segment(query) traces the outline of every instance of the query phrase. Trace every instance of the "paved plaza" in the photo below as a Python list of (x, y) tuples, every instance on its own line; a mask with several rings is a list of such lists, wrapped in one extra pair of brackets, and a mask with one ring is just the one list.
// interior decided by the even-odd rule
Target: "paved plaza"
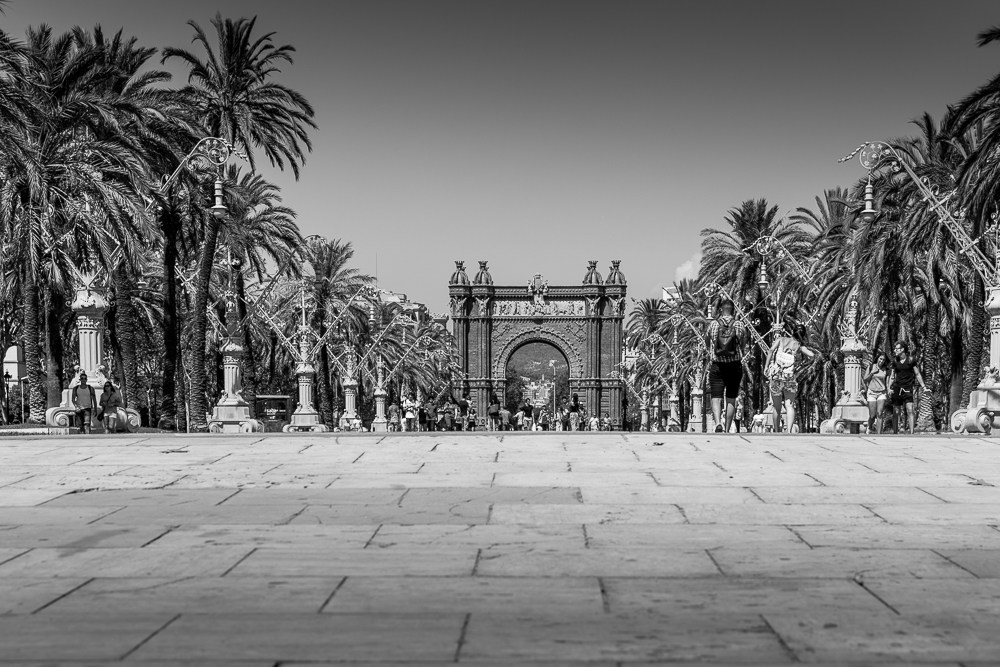
[(982, 437), (741, 436), (714, 434), (441, 434), (415, 435), (134, 436), (4, 437), (0, 447), (0, 665), (373, 665), (641, 665), (666, 662), (714, 665), (810, 663), (829, 664), (1000, 664), (1000, 440)]

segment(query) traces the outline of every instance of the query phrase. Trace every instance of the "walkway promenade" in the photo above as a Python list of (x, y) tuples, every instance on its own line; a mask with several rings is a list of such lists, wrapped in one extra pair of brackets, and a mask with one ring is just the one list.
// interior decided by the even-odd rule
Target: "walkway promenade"
[(270, 667), (276, 665), (645, 665), (669, 661), (684, 664), (1000, 664), (1000, 627), (1000, 439), (976, 437), (739, 436), (715, 434), (447, 434), (389, 436), (97, 436), (0, 438), (0, 666), (124, 664)]

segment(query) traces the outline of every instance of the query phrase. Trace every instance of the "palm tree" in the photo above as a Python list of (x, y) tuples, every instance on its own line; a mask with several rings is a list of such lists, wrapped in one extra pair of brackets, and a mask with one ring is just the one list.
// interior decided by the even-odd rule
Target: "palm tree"
[[(127, 109), (101, 94), (109, 79), (117, 74), (102, 64), (100, 50), (79, 46), (70, 33), (54, 38), (48, 26), (27, 30), (24, 73), (11, 82), (20, 97), (31, 100), (27, 125), (6, 125), (13, 149), (0, 156), (0, 223), (14, 243), (12, 247), (20, 269), (16, 277), (23, 297), (23, 339), (28, 370), (31, 421), (42, 422), (47, 401), (43, 389), (44, 378), (39, 350), (42, 303), (58, 304), (70, 281), (70, 265), (95, 271), (110, 252), (110, 244), (124, 244), (137, 235), (136, 213), (141, 207), (136, 185), (142, 179), (143, 165), (128, 145), (114, 138), (114, 128)], [(48, 320), (50, 376), (56, 395), (62, 380), (60, 327)]]
[[(277, 47), (272, 43), (273, 32), (256, 38), (252, 35), (256, 19), (223, 20), (218, 13), (212, 22), (216, 30), (218, 52), (198, 23), (189, 21), (195, 34), (194, 41), (202, 46), (206, 54), (205, 61), (190, 51), (169, 47), (163, 50), (162, 62), (178, 58), (188, 69), (188, 84), (180, 91), (193, 112), (201, 121), (207, 134), (224, 139), (246, 155), (252, 170), (256, 168), (255, 149), (261, 149), (274, 166), (282, 170), (287, 162), (298, 179), (299, 165), (305, 161), (304, 150), (312, 150), (307, 130), (315, 127), (313, 109), (302, 95), (271, 80), (281, 62), (291, 63), (294, 48), (288, 45)], [(190, 391), (192, 420), (200, 428), (206, 427), (205, 415), (208, 409), (205, 375), (205, 346), (209, 284), (218, 238), (220, 223), (213, 217), (205, 215), (200, 221), (205, 230), (196, 278), (195, 293), (191, 322), (193, 339), (191, 350), (192, 384)]]

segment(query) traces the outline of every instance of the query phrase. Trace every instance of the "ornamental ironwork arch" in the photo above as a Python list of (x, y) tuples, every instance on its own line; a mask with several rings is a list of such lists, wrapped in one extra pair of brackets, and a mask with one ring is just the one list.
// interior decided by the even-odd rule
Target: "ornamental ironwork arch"
[(582, 282), (575, 285), (551, 285), (538, 273), (519, 286), (495, 285), (486, 261), (479, 261), (479, 270), (471, 281), (465, 270), (465, 262), (457, 262), (449, 282), (452, 327), (462, 368), (462, 378), (455, 380), (454, 392), (468, 396), (483, 424), (491, 395), (503, 396), (506, 383), (506, 365), (515, 350), (530, 342), (547, 342), (560, 350), (570, 365), (570, 391), (579, 395), (583, 408), (591, 414), (609, 415), (614, 428), (621, 428), (625, 395), (617, 373), (622, 357), (626, 280), (619, 267), (620, 261), (614, 260), (606, 279), (602, 279), (595, 261), (590, 261)]

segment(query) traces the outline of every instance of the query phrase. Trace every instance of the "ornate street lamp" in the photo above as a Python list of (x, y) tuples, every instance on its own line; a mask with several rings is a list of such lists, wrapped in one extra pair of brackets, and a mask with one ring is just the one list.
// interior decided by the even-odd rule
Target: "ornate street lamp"
[(857, 156), (863, 167), (868, 170), (868, 183), (865, 190), (865, 208), (861, 215), (866, 222), (874, 222), (877, 212), (873, 205), (874, 200), (871, 179), (872, 172), (885, 168), (894, 173), (905, 172), (942, 223), (954, 237), (960, 248), (959, 254), (966, 256), (982, 278), (988, 294), (984, 305), (990, 317), (990, 361), (983, 379), (975, 391), (971, 392), (968, 406), (953, 413), (950, 420), (952, 430), (956, 432), (992, 432), (995, 416), (1000, 414), (1000, 328), (1000, 228), (994, 214), (994, 225), (986, 232), (995, 234), (993, 258), (980, 249), (977, 239), (972, 239), (962, 223), (964, 209), (955, 216), (947, 203), (958, 195), (957, 187), (943, 193), (926, 178), (918, 175), (894, 147), (884, 141), (865, 142), (852, 153), (837, 161), (843, 163)]
[(10, 420), (10, 408), (9, 403), (10, 381), (12, 377), (9, 370), (5, 370), (3, 376), (4, 380), (5, 394), (5, 412), (6, 418), (9, 423)]

